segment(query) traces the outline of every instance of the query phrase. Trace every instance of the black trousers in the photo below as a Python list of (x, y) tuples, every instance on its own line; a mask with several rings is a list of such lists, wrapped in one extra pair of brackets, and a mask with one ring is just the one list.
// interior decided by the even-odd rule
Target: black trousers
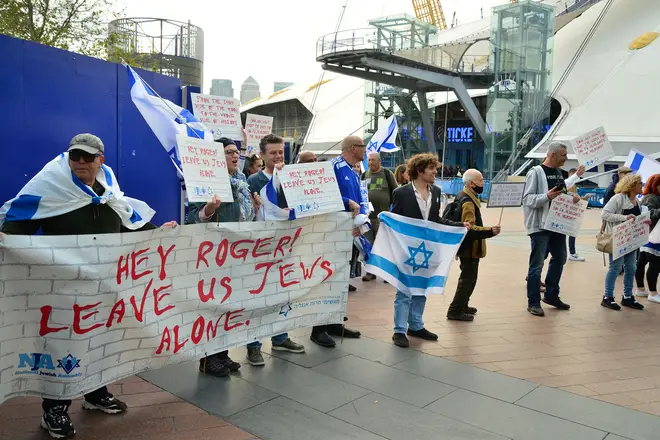
[(449, 315), (460, 315), (466, 311), (471, 296), (476, 286), (478, 275), (479, 259), (468, 258), (460, 257), (460, 268), (461, 270), (455, 295), (447, 313)]
[[(660, 270), (660, 257), (646, 252), (639, 252), (637, 263), (637, 268), (635, 273), (636, 283), (638, 288), (644, 288), (644, 276), (646, 273), (646, 280), (649, 291), (656, 292), (657, 290), (657, 281)], [(648, 270), (645, 270), (647, 265), (648, 263)]]
[[(68, 408), (71, 404), (71, 400), (60, 400), (48, 399), (44, 398), (42, 402), (42, 409), (46, 412), (55, 407), (59, 406), (64, 405)], [(107, 387), (103, 386), (103, 387), (89, 393), (85, 394), (85, 400), (90, 402), (94, 402), (98, 401), (109, 394)]]

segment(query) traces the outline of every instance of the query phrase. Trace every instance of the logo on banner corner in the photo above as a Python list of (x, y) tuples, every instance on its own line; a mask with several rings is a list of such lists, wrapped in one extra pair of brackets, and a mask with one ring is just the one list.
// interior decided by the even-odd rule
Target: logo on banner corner
[(34, 375), (65, 378), (81, 377), (82, 373), (75, 373), (74, 371), (79, 368), (81, 360), (70, 353), (66, 356), (60, 359), (56, 359), (57, 365), (55, 363), (51, 355), (46, 353), (20, 353), (18, 356), (18, 364), (16, 368), (15, 375)]

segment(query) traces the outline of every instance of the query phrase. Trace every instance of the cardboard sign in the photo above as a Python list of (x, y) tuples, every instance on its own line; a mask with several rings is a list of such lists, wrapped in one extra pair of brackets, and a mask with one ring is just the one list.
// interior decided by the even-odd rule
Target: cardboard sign
[(344, 205), (332, 164), (328, 162), (315, 162), (285, 166), (278, 174), (289, 208), (295, 209), (297, 218), (344, 210)]
[(214, 135), (214, 138), (227, 137), (233, 140), (243, 140), (242, 126), (240, 116), (240, 102), (237, 98), (223, 97), (191, 93), (192, 106), (194, 115), (199, 118), (200, 122), (206, 125)]
[(360, 181), (361, 187), (361, 196), (362, 200), (361, 204), (366, 210), (369, 213), (374, 211), (373, 206), (370, 202), (369, 200), (368, 187), (369, 181), (367, 180), (362, 180)]
[(247, 155), (250, 156), (258, 152), (261, 139), (272, 132), (273, 122), (273, 117), (256, 115), (247, 113), (245, 130), (247, 137)]
[(234, 202), (233, 198), (223, 145), (219, 143), (192, 138), (178, 134), (177, 141), (179, 154), (182, 165), (188, 198), (190, 202), (209, 202), (213, 195), (217, 194), (223, 202)]
[(586, 170), (592, 168), (609, 160), (615, 156), (615, 153), (602, 126), (594, 130), (576, 138), (571, 141), (579, 163), (585, 166)]
[(563, 234), (576, 237), (579, 233), (581, 225), (589, 202), (582, 200), (576, 203), (574, 203), (572, 194), (561, 194), (552, 201), (544, 225), (543, 229)]
[(644, 245), (649, 242), (650, 226), (644, 222), (650, 220), (650, 213), (647, 211), (634, 219), (614, 226), (612, 234), (613, 246), (613, 258), (616, 259), (635, 251)]
[(251, 342), (296, 329), (342, 322), (346, 312), (349, 269), (353, 240), (351, 233), (353, 221), (349, 213), (335, 213), (289, 222), (212, 223), (122, 234), (66, 236), (7, 236), (0, 247), (0, 326), (3, 366), (0, 376), (0, 403), (14, 396), (29, 395), (57, 399), (71, 399), (123, 378), (172, 364), (190, 361), (233, 347), (242, 347)]
[(488, 198), (488, 208), (518, 207), (522, 206), (522, 202), (525, 188), (525, 182), (491, 182)]

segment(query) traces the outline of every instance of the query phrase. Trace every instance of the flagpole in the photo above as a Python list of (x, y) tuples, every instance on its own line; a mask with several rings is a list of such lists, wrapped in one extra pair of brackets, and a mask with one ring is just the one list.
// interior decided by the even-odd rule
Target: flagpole
[(444, 177), (445, 160), (446, 154), (446, 147), (447, 133), (448, 111), (448, 100), (449, 90), (447, 90), (446, 93), (445, 115), (444, 120), (444, 126), (443, 145), (442, 164), (441, 177), (441, 181)]

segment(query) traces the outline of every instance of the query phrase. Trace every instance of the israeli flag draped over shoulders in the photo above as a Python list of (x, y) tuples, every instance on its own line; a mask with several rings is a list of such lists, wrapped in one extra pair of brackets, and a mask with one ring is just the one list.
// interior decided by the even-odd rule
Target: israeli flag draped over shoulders
[(402, 216), (388, 212), (383, 212), (379, 214), (380, 226), (371, 254), (368, 258), (365, 270), (382, 278), (404, 294), (419, 296), (430, 294), (443, 294), (452, 263), (468, 229), (461, 227), (451, 227), (431, 222)]
[(261, 221), (277, 221), (296, 220), (295, 209), (283, 209), (278, 206), (278, 189), (281, 190), (277, 170), (275, 172), (269, 181), (261, 190), (259, 195), (262, 203), (256, 215), (256, 220)]
[(179, 106), (166, 99), (159, 97), (149, 88), (141, 77), (129, 65), (124, 64), (127, 69), (130, 86), (131, 99), (170, 157), (180, 175), (183, 176), (180, 158), (177, 148), (176, 135), (181, 134), (195, 138), (213, 140), (213, 135), (210, 130), (195, 117), (190, 111)]
[(139, 229), (149, 222), (155, 213), (147, 204), (141, 201), (124, 196), (120, 188), (114, 173), (110, 167), (103, 165), (96, 177), (97, 182), (105, 188), (104, 194), (100, 197), (88, 186), (73, 174), (68, 162), (68, 153), (63, 153), (50, 162), (25, 185), (15, 198), (5, 203), (0, 210), (0, 227), (5, 222), (44, 219), (66, 214), (91, 204), (96, 205), (106, 204), (117, 213), (125, 227), (131, 230)]
[[(398, 132), (398, 123), (395, 115), (391, 115), (384, 124), (382, 124), (372, 138), (367, 146), (366, 153), (366, 157), (370, 152), (376, 152), (380, 153), (385, 152), (390, 153), (395, 152), (400, 150), (400, 147), (396, 145), (396, 140)], [(362, 164), (362, 171), (364, 172), (367, 168), (367, 158), (365, 158)]]
[(644, 184), (653, 174), (660, 174), (660, 162), (643, 153), (637, 151), (633, 149), (630, 152), (626, 161), (625, 165), (633, 170), (633, 172), (640, 175)]

